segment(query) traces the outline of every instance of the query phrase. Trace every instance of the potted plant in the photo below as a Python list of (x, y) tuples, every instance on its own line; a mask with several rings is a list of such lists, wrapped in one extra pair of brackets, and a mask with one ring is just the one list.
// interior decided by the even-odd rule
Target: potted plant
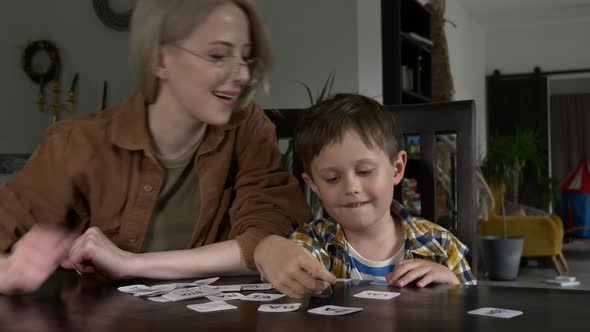
[(509, 189), (514, 203), (518, 203), (519, 188), (523, 170), (528, 163), (540, 174), (543, 163), (543, 156), (538, 148), (536, 131), (527, 129), (518, 129), (514, 135), (490, 137), (487, 156), (482, 167), (483, 173), (486, 179), (498, 192), (498, 199), (500, 207), (503, 230), (502, 236), (485, 236), (481, 238), (484, 258), (484, 263), (487, 267), (490, 279), (497, 280), (513, 280), (517, 278), (524, 241), (523, 237), (508, 237), (506, 218), (505, 199), (507, 189)]

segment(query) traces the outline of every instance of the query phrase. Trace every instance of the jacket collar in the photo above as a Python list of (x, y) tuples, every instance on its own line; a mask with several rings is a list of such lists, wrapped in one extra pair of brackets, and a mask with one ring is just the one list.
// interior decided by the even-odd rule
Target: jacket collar
[[(152, 149), (148, 131), (147, 116), (147, 107), (143, 94), (138, 92), (134, 94), (126, 101), (105, 111), (113, 114), (109, 132), (110, 141), (115, 145), (127, 150), (143, 150), (151, 153)], [(199, 153), (206, 153), (215, 149), (220, 144), (227, 132), (237, 127), (244, 122), (253, 109), (258, 107), (255, 103), (251, 103), (243, 109), (233, 114), (230, 120), (227, 124), (219, 126), (209, 126), (207, 132), (200, 149)]]

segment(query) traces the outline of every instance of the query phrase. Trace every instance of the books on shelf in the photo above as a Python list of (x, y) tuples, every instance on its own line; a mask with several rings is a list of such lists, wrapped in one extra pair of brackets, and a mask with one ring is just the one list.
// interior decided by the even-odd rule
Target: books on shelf
[(416, 33), (412, 32), (408, 32), (410, 33), (407, 33), (408, 37), (418, 42), (426, 45), (432, 47), (433, 45), (433, 41)]

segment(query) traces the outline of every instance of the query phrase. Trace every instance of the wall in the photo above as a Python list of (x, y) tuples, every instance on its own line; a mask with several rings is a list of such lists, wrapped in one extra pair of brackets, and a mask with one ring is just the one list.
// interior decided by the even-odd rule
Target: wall
[(487, 30), (487, 59), (486, 72), (490, 73), (497, 69), (506, 74), (513, 73), (531, 72), (535, 66), (540, 66), (543, 71), (565, 70), (570, 69), (590, 68), (590, 43), (588, 43), (588, 33), (590, 29), (590, 21), (576, 21), (578, 22), (542, 24), (490, 26)]
[(74, 72), (79, 72), (78, 89), (78, 111), (97, 111), (101, 104), (102, 82), (108, 79), (110, 86), (110, 103), (121, 101), (130, 91), (130, 81), (127, 69), (127, 34), (108, 29), (102, 25), (93, 12), (91, 2), (86, 1), (66, 0), (52, 2), (33, 0), (22, 0), (6, 3), (0, 14), (0, 21), (4, 27), (0, 31), (0, 37), (3, 42), (0, 54), (0, 95), (2, 102), (0, 113), (0, 153), (29, 153), (41, 140), (50, 120), (50, 116), (38, 112), (36, 104), (39, 88), (37, 84), (29, 80), (20, 66), (21, 53), (28, 40), (50, 39), (61, 49), (63, 89), (68, 89)]
[(474, 99), (476, 104), (476, 135), (477, 157), (479, 158), (485, 154), (487, 138), (485, 70), (486, 51), (489, 47), (483, 27), (476, 22), (472, 18), (456, 0), (447, 0), (446, 18), (456, 24), (456, 28), (447, 22), (445, 29), (449, 51), (450, 64), (455, 88), (455, 100), (461, 100)]
[(256, 2), (270, 31), (275, 58), (275, 64), (272, 77), (270, 94), (258, 93), (257, 100), (266, 108), (302, 108), (310, 106), (310, 102), (305, 89), (299, 82), (307, 84), (311, 89), (315, 98), (332, 70), (336, 73), (333, 92), (345, 91), (349, 92), (358, 90), (357, 51), (358, 47), (356, 37), (357, 31), (356, 0), (301, 0), (295, 1), (257, 0)]
[[(36, 106), (38, 86), (28, 79), (20, 67), (21, 46), (25, 45), (27, 40), (50, 39), (60, 47), (63, 66), (62, 77), (64, 81), (61, 88), (68, 89), (74, 72), (79, 72), (78, 91), (78, 112), (94, 112), (100, 109), (103, 80), (109, 80), (109, 105), (115, 104), (125, 99), (132, 91), (133, 87), (128, 68), (127, 55), (128, 33), (115, 31), (103, 26), (94, 13), (91, 1), (65, 0), (51, 2), (34, 0), (9, 1), (0, 13), (2, 49), (0, 53), (0, 95), (2, 102), (0, 113), (0, 153), (29, 153), (41, 142), (45, 130), (49, 124), (49, 116), (38, 112)], [(259, 100), (265, 108), (300, 108), (310, 105), (305, 89), (296, 81), (306, 82), (315, 93), (323, 84), (332, 69), (337, 73), (333, 91), (358, 91), (357, 0), (305, 0), (291, 1), (257, 0), (258, 7), (270, 30), (276, 59), (272, 80), (270, 95), (259, 94)], [(113, 9), (125, 9), (134, 1), (112, 2)]]
[(382, 43), (381, 38), (382, 34), (381, 27), (381, 0), (357, 0), (357, 15), (358, 29), (357, 33), (358, 47), (358, 92), (376, 99), (380, 102), (383, 102), (382, 94), (383, 90), (382, 73)]

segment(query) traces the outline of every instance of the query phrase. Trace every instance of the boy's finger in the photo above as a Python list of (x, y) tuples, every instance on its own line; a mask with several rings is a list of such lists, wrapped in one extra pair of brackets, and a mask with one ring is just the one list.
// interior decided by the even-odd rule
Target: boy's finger
[(429, 285), (429, 284), (433, 282), (433, 276), (432, 278), (431, 274), (426, 274), (422, 279), (417, 282), (417, 286), (420, 287), (425, 287)]
[(314, 263), (313, 265), (304, 267), (304, 269), (308, 272), (316, 279), (326, 282), (330, 284), (335, 284), (336, 282), (336, 277), (322, 266), (321, 264), (314, 260), (315, 265)]
[(389, 279), (391, 280), (391, 284), (395, 283), (398, 280), (411, 270), (413, 264), (410, 264), (411, 261), (404, 261), (407, 262), (403, 264), (399, 264), (400, 262), (396, 263), (395, 269), (394, 270), (391, 274)]
[(409, 284), (410, 283), (423, 276), (428, 273), (428, 268), (426, 267), (419, 267), (413, 269), (409, 271), (402, 277), (397, 280), (395, 284), (400, 287), (402, 287)]

